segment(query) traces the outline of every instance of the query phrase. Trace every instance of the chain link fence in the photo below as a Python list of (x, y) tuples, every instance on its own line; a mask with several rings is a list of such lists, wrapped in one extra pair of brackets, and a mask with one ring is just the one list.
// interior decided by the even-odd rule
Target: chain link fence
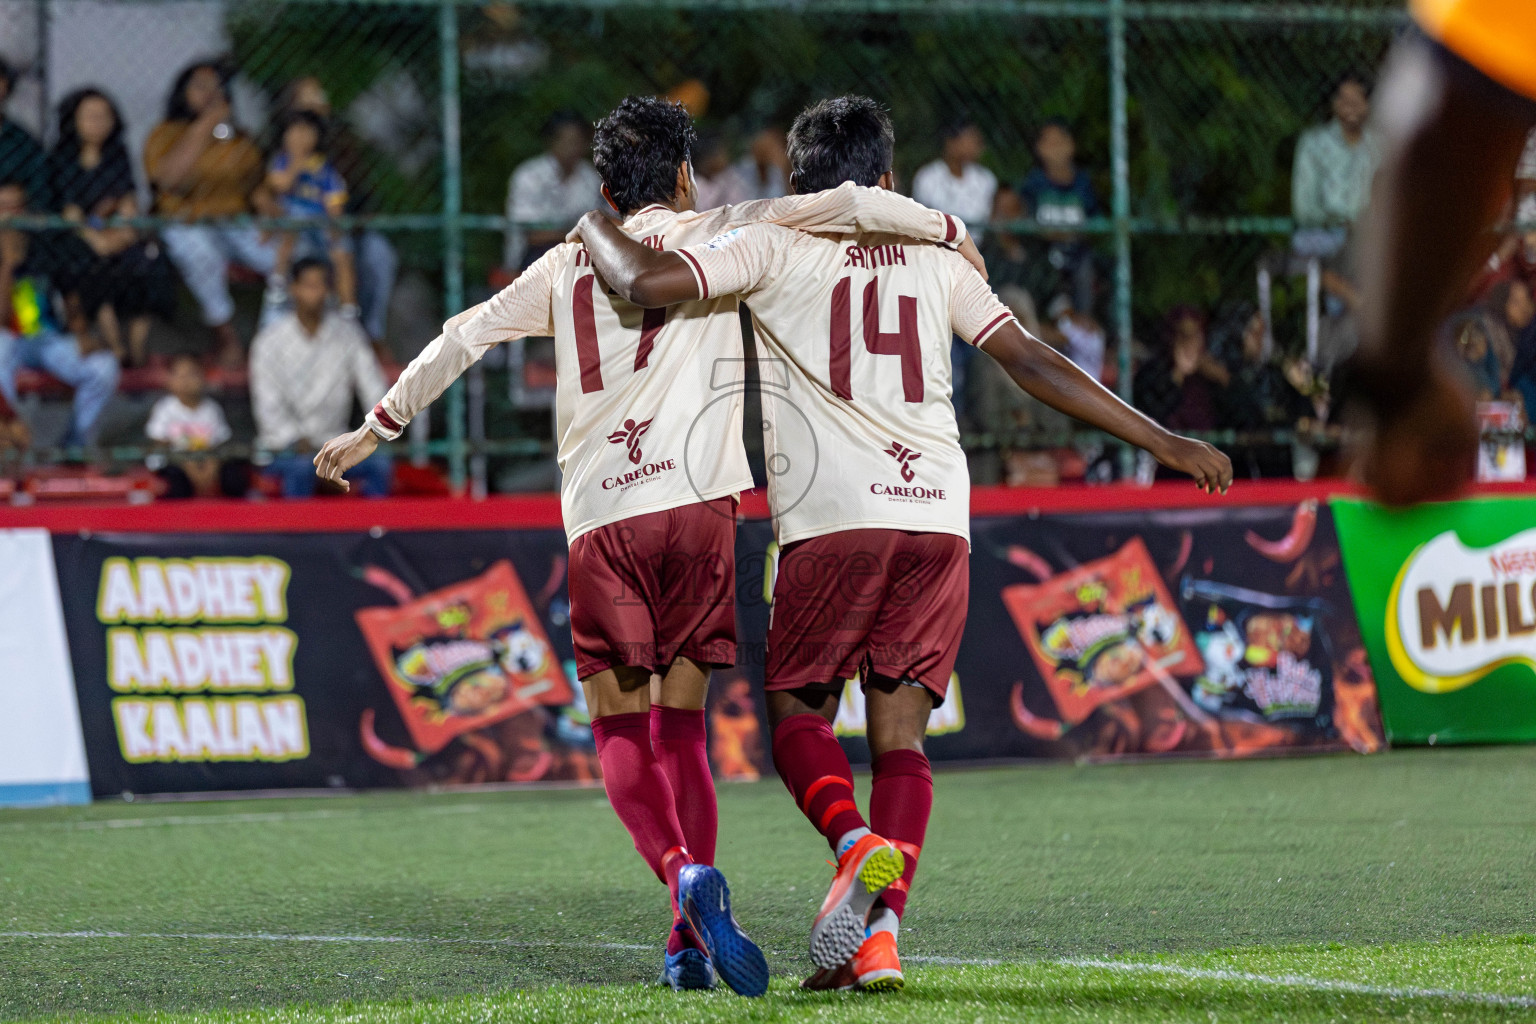
[[(564, 112), (589, 125), (629, 92), (668, 94), (691, 106), (705, 142), (695, 160), (701, 176), (759, 194), (782, 187), (782, 131), (808, 101), (856, 90), (889, 104), (897, 130), (896, 177), (907, 192), (920, 168), (941, 156), (948, 126), (974, 125), (999, 188), (983, 239), (999, 292), (1056, 343), (1101, 359), (1104, 379), (1147, 410), (1217, 438), (1239, 455), (1239, 473), (1309, 472), (1327, 437), (1317, 429), (1332, 346), (1348, 346), (1346, 265), (1297, 255), (1290, 203), (1297, 138), (1328, 120), (1334, 88), (1349, 73), (1369, 79), (1405, 22), (1399, 2), (1175, 3), (1134, 0), (575, 0), (474, 4), (443, 0), (301, 0), (0, 0), (0, 55), (13, 70), (8, 117), (57, 151), (60, 104), (80, 87), (99, 86), (117, 105), (133, 177), (134, 213), (135, 240), (170, 258), (175, 297), (149, 326), (149, 370), (126, 369), (100, 424), (101, 443), (118, 459), (138, 458), (145, 418), (164, 381), (154, 354), (218, 351), (222, 316), (246, 345), (266, 307), (272, 248), (288, 233), (325, 254), (344, 249), (355, 268), (359, 322), (393, 363), (404, 363), (433, 335), (443, 316), (487, 296), (516, 269), (523, 240), (564, 225), (537, 218), (509, 224), (508, 179), (549, 144), (551, 118)], [(165, 172), (145, 157), (184, 68), (213, 60), (230, 99), (228, 129), (249, 142), (259, 182), (297, 109), (323, 118), (326, 152), (348, 191), (344, 210), (322, 230), (291, 219), (281, 204), (250, 203), (236, 215), (191, 211), (212, 245), (202, 267), (173, 241), (188, 225), (169, 221)], [(549, 487), (551, 351), (535, 342), (496, 352), (412, 431), (414, 460), (444, 459), (455, 488)], [(979, 478), (1030, 481), (1131, 471), (1100, 439), (997, 387), (982, 359), (971, 364), (960, 409)], [(1069, 134), (1083, 179), (1073, 220), (1051, 220), (1041, 199), (1042, 129)], [(25, 374), (17, 401), (34, 430), (29, 465), (60, 456), (69, 412), (43, 374)], [(211, 376), (239, 443), (259, 448), (242, 375), (234, 369)], [(29, 226), (65, 235), (82, 230), (61, 205), (31, 205)], [(1193, 323), (1204, 334), (1211, 363), (1171, 355), (1170, 342)], [(236, 224), (261, 243), (247, 252), (218, 238)], [(1203, 400), (1182, 385), (1192, 374), (1212, 384)]]

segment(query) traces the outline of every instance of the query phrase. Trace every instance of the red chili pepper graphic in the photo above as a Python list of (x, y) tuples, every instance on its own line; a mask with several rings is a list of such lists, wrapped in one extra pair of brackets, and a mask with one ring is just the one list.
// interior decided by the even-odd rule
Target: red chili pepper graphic
[(1268, 559), (1281, 563), (1288, 563), (1297, 559), (1310, 545), (1316, 529), (1318, 504), (1315, 500), (1307, 500), (1297, 506), (1291, 527), (1284, 537), (1274, 541), (1267, 540), (1251, 530), (1246, 532), (1245, 539), (1253, 549)]

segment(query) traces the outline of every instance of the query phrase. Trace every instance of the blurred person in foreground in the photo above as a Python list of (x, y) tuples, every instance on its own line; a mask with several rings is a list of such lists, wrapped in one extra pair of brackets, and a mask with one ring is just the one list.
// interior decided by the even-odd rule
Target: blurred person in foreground
[[(293, 264), (289, 294), (292, 309), (263, 328), (252, 343), (250, 358), (250, 389), (260, 448), (276, 454), (266, 471), (279, 480), (284, 497), (309, 497), (315, 493), (317, 482), (312, 454), (329, 439), (348, 430), (354, 394), (363, 409), (371, 409), (386, 391), (384, 376), (367, 338), (354, 318), (345, 317), (329, 308), (332, 286), (331, 268), (322, 260), (307, 257)], [(390, 459), (383, 453), (374, 453), (350, 469), (349, 476), (365, 497), (387, 496), (391, 477)]]
[[(303, 76), (290, 82), (279, 95), (277, 105), (277, 123), (293, 111), (308, 111), (322, 118), (328, 158), (347, 185), (346, 212), (353, 215), (377, 213), (379, 203), (373, 183), (377, 165), (370, 160), (364, 144), (351, 129), (346, 119), (333, 113), (329, 95), (319, 77)], [(358, 304), (361, 324), (373, 342), (378, 343), (385, 341), (388, 311), (399, 268), (398, 254), (388, 238), (380, 231), (363, 227), (353, 229), (347, 236), (356, 266)]]
[[(97, 422), (116, 388), (120, 370), (117, 358), (98, 344), (79, 315), (66, 325), (59, 311), (65, 306), (54, 283), (59, 271), (57, 252), (36, 236), (13, 228), (0, 228), (0, 393), (13, 407), (17, 401), (16, 380), (20, 368), (42, 370), (74, 389), (72, 416), (63, 447), (89, 446), (95, 443)], [(0, 220), (28, 213), (26, 186), (18, 182), (0, 183)]]
[[(227, 85), (234, 71), (220, 61), (202, 61), (180, 72), (168, 97), (165, 120), (153, 129), (144, 146), (144, 165), (155, 195), (154, 212), (177, 220), (238, 217), (257, 211), (263, 175), (263, 157), (257, 145), (234, 124)], [(238, 263), (266, 276), (275, 268), (276, 246), (251, 224), (215, 223), (168, 224), (160, 232), (168, 253), (198, 303), (215, 340), (221, 362), (231, 367), (242, 363), (241, 344), (232, 324), (235, 308), (228, 281), (230, 263)]]
[(59, 284), (106, 344), (126, 365), (138, 366), (146, 362), (146, 347), (152, 312), (167, 318), (174, 312), (175, 292), (171, 269), (157, 242), (131, 227), (106, 225), (106, 219), (135, 217), (140, 211), (133, 170), (124, 140), (125, 127), (115, 103), (100, 89), (85, 87), (67, 96), (58, 107), (58, 138), (49, 154), (50, 210), (79, 225), (76, 231), (53, 236), (68, 267)]
[(249, 465), (242, 460), (224, 460), (215, 451), (231, 439), (232, 434), (221, 406), (204, 392), (205, 381), (201, 362), (194, 354), (182, 352), (172, 358), (167, 378), (167, 394), (155, 403), (145, 428), (146, 438), (164, 450), (156, 461), (165, 459), (164, 451), (181, 457), (167, 461), (156, 471), (166, 487), (163, 497), (173, 499), (221, 495), (233, 498), (243, 497), (249, 485)]
[(26, 129), (4, 113), (16, 78), (15, 70), (0, 58), (0, 182), (19, 182), (36, 199), (41, 199), (45, 193), (47, 181), (44, 150), (36, 138)]
[(1438, 327), (1499, 239), (1492, 229), (1506, 204), (1520, 155), (1536, 119), (1536, 8), (1524, 0), (1414, 0), (1409, 7), (1424, 34), (1400, 41), (1391, 59), (1377, 105), (1385, 152), (1362, 238), (1361, 340), (1349, 380), (1358, 423), (1352, 447), (1360, 476), (1390, 505), (1450, 497), (1464, 488), (1474, 475), (1478, 436), (1472, 392), (1435, 345)]
[(590, 150), (590, 131), (586, 122), (572, 112), (559, 112), (549, 118), (540, 132), (546, 151), (520, 164), (510, 178), (506, 214), (509, 223), (503, 263), (508, 270), (525, 270), (548, 250), (563, 242), (567, 231), (586, 212), (601, 202), (601, 179), (588, 157)]

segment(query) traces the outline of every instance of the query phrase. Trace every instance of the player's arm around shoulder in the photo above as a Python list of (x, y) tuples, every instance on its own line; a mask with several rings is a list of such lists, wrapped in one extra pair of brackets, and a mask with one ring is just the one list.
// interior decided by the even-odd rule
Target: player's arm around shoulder
[(568, 236), (568, 240), (579, 241), (585, 245), (595, 271), (611, 289), (629, 302), (644, 308), (651, 308), (699, 299), (703, 296), (699, 283), (684, 258), (675, 253), (655, 250), (626, 235), (616, 221), (601, 211), (595, 210), (585, 214)]

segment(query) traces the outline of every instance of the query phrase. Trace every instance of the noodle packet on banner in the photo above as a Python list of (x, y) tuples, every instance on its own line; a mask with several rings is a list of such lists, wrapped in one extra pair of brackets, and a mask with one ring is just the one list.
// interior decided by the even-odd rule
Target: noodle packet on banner
[(1054, 699), (1063, 723), (1077, 725), (1101, 704), (1118, 699), (1160, 681), (1199, 675), (1202, 668), (1200, 655), (1170, 593), (1141, 538), (1134, 538), (1113, 554), (1065, 572), (1037, 585), (1017, 585), (1004, 588), (1001, 595)]
[(491, 725), (539, 705), (564, 705), (574, 700), (571, 686), (511, 563), (501, 559), (481, 575), (416, 598), (397, 607), (370, 607), (354, 613), (356, 620), (418, 751), (435, 753), (455, 737)]
[(1333, 656), (1325, 625), (1326, 606), (1320, 599), (1279, 596), (1187, 576), (1180, 583), (1181, 607), (1193, 627), (1205, 668), (1195, 681), (1190, 695), (1201, 707), (1224, 715), (1269, 720), (1317, 718), (1331, 698)]

